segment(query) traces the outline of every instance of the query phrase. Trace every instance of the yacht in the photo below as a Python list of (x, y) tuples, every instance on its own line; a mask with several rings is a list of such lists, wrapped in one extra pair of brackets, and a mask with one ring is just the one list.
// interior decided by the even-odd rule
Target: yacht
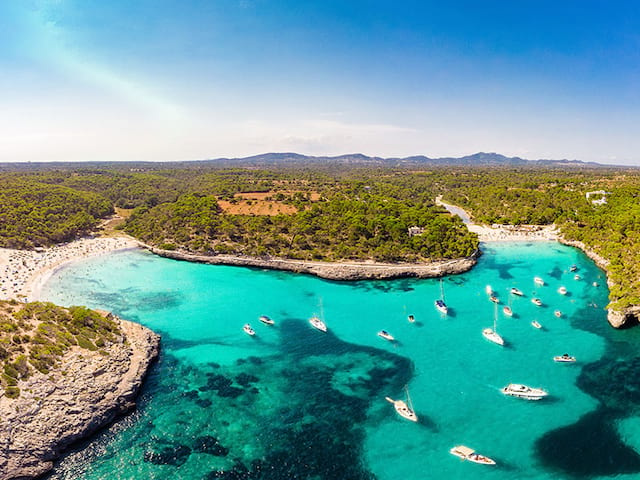
[(536, 277), (538, 276), (534, 277), (534, 282), (535, 284), (540, 286), (544, 286), (545, 282), (544, 281), (541, 277)]
[(530, 301), (533, 303), (538, 306), (542, 306), (542, 301), (538, 298), (534, 298)]
[(386, 340), (390, 341), (394, 341), (395, 339), (390, 333), (385, 330), (382, 330), (378, 332), (377, 335)]
[(487, 465), (495, 465), (496, 463), (493, 459), (477, 453), (472, 449), (463, 445), (459, 445), (454, 447), (450, 449), (450, 453), (464, 460), (468, 460), (472, 462)]
[(554, 313), (555, 316), (559, 318), (562, 317), (562, 312), (559, 310), (555, 310)]
[(545, 390), (538, 388), (533, 388), (525, 385), (519, 384), (509, 384), (501, 389), (501, 392), (506, 395), (512, 396), (529, 400), (539, 400), (549, 394)]
[(247, 334), (251, 336), (255, 336), (255, 332), (251, 326), (248, 323), (243, 326), (243, 331)]
[(532, 326), (537, 329), (541, 329), (542, 327), (540, 323), (537, 321), (535, 320), (531, 322), (531, 324)]
[(576, 358), (570, 355), (565, 353), (565, 354), (557, 356), (554, 356), (553, 359), (555, 362), (564, 363), (571, 363), (576, 362)]
[(492, 293), (489, 297), (489, 300), (494, 303), (499, 303), (499, 299), (493, 294)]
[(513, 312), (511, 308), (508, 306), (504, 306), (503, 309), (503, 313), (508, 316), (513, 316)]
[(518, 296), (522, 296), (524, 295), (522, 291), (514, 287), (512, 287), (510, 291), (510, 293)]
[(482, 335), (488, 340), (499, 345), (504, 345), (504, 340), (496, 331), (491, 329), (492, 328), (486, 328), (482, 330)]
[(418, 418), (413, 408), (410, 397), (409, 398), (408, 388), (405, 387), (407, 402), (400, 400), (394, 400), (389, 397), (384, 397), (387, 401), (393, 404), (396, 411), (400, 416), (410, 421), (417, 422)]
[(271, 318), (265, 315), (263, 315), (259, 317), (259, 320), (263, 323), (267, 325), (274, 325), (275, 323)]
[(448, 308), (443, 300), (439, 299), (434, 301), (435, 306), (441, 313), (446, 314), (448, 313)]
[(562, 286), (558, 289), (558, 293), (562, 295), (566, 295), (567, 293), (567, 291), (566, 287)]
[(327, 332), (327, 327), (325, 323), (319, 318), (315, 316), (309, 319), (309, 323), (315, 328), (323, 332)]

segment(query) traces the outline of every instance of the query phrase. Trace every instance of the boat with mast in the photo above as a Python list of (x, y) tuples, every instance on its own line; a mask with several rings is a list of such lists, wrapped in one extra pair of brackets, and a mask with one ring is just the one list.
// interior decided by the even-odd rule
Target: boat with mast
[(397, 413), (402, 417), (410, 421), (417, 422), (418, 418), (414, 410), (409, 394), (408, 388), (405, 384), (404, 388), (406, 396), (406, 402), (402, 400), (394, 400), (389, 397), (384, 397), (388, 402), (392, 403)]
[(320, 316), (315, 316), (315, 315), (309, 319), (309, 323), (315, 328), (323, 332), (327, 332), (327, 327), (323, 319), (324, 314), (323, 316), (322, 300), (319, 301)]
[(444, 301), (444, 291), (442, 278), (440, 278), (440, 299), (435, 300), (434, 304), (437, 309), (445, 316), (448, 312), (448, 308)]
[(494, 310), (493, 329), (487, 328), (483, 329), (482, 334), (486, 339), (492, 342), (502, 346), (504, 345), (504, 340), (497, 332), (497, 304), (494, 304)]

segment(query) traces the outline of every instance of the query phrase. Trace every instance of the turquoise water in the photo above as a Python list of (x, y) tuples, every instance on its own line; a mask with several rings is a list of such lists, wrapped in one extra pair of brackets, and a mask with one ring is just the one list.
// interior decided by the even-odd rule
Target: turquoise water
[[(58, 303), (107, 309), (148, 326), (162, 335), (162, 356), (147, 379), (137, 411), (105, 431), (60, 463), (51, 479), (167, 478), (292, 479), (467, 479), (637, 478), (640, 467), (640, 420), (636, 411), (640, 396), (638, 334), (635, 330), (613, 331), (606, 322), (607, 289), (603, 273), (577, 249), (551, 243), (491, 243), (483, 246), (484, 255), (470, 273), (438, 279), (340, 283), (289, 273), (173, 261), (135, 250), (80, 261), (56, 273), (45, 287), (42, 298)], [(505, 348), (485, 341), (480, 332), (493, 323), (494, 309), (484, 290), (488, 283), (514, 311), (514, 318), (498, 315), (498, 331), (506, 340)], [(531, 402), (503, 396), (498, 389), (511, 382), (546, 388), (551, 395), (540, 402)], [(494, 468), (462, 461), (449, 454), (450, 447), (465, 444), (497, 460)], [(406, 384), (420, 421), (416, 424), (401, 419), (384, 397), (403, 398)], [(308, 317), (322, 313), (330, 331), (326, 335), (310, 327)], [(451, 312), (445, 318), (433, 307), (442, 290)], [(577, 357), (577, 364), (555, 364), (551, 357), (567, 352)], [(386, 328), (398, 341), (390, 344), (375, 333)], [(260, 323), (257, 318), (265, 313), (277, 322), (273, 328)], [(242, 331), (244, 323), (251, 323), (257, 334), (251, 338)], [(526, 293), (522, 298), (508, 294), (512, 285)], [(533, 276), (543, 277), (546, 286), (535, 286)], [(530, 302), (534, 295), (544, 301), (541, 308)], [(576, 263), (580, 280), (567, 270)], [(544, 326), (540, 331), (530, 325), (535, 318)], [(561, 284), (570, 292), (565, 296), (556, 293)], [(561, 319), (553, 315), (556, 308), (563, 312)], [(408, 313), (415, 316), (415, 324), (407, 321)]]

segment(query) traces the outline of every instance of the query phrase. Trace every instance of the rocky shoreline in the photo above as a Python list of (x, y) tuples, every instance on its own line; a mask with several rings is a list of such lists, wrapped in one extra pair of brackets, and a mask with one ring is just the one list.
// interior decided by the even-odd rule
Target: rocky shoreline
[[(611, 326), (618, 329), (631, 327), (640, 324), (640, 306), (636, 305), (628, 307), (621, 311), (610, 309), (607, 310), (607, 320)], [(606, 259), (595, 252), (582, 242), (578, 241), (568, 240), (560, 236), (557, 241), (565, 245), (572, 246), (581, 250), (602, 269), (605, 271), (608, 287), (610, 288), (614, 285), (607, 272), (608, 267), (610, 262)]]
[(360, 263), (307, 261), (272, 258), (260, 258), (245, 256), (223, 255), (199, 255), (181, 251), (164, 250), (150, 246), (144, 246), (151, 252), (160, 256), (173, 259), (207, 264), (241, 266), (287, 271), (314, 275), (324, 279), (345, 281), (403, 278), (411, 277), (416, 278), (430, 278), (462, 273), (468, 271), (476, 264), (479, 251), (468, 257), (464, 258), (434, 262), (426, 264), (395, 264), (367, 262)]
[(48, 472), (64, 450), (77, 441), (89, 435), (135, 407), (135, 399), (149, 367), (159, 354), (159, 336), (147, 328), (135, 323), (118, 319), (123, 335), (121, 342), (108, 347), (108, 355), (76, 348), (67, 353), (63, 358), (59, 368), (47, 375), (37, 373), (21, 384), (22, 395), (14, 400), (0, 394), (0, 480), (26, 479), (38, 477)]

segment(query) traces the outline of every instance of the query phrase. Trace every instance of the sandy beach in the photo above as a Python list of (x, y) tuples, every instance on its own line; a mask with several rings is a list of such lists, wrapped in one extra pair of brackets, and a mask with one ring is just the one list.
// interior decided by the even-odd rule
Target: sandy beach
[(81, 239), (65, 244), (35, 251), (30, 251), (10, 249), (0, 249), (0, 300), (14, 299), (30, 301), (37, 300), (40, 290), (56, 269), (69, 262), (92, 256), (99, 255), (118, 250), (138, 247), (140, 242), (128, 237), (97, 237)]

